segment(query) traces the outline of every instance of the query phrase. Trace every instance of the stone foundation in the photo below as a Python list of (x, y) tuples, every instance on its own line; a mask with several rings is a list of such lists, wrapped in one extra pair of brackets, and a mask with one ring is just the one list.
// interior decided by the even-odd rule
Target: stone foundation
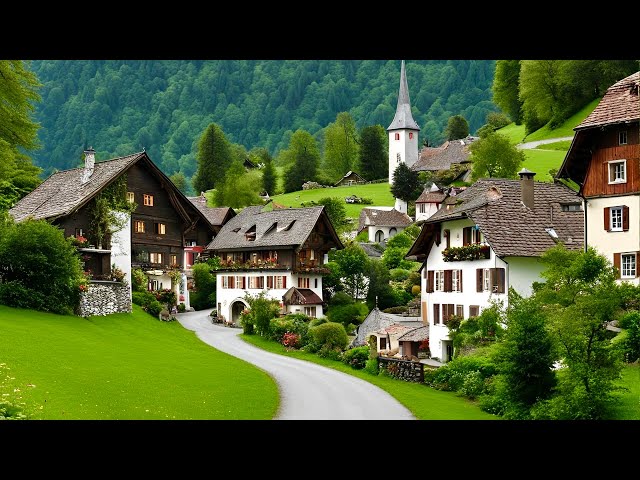
[(423, 363), (379, 356), (378, 359), (380, 369), (384, 369), (389, 375), (395, 378), (410, 382), (423, 383), (424, 381), (424, 367)]
[(132, 310), (129, 285), (121, 282), (103, 281), (92, 281), (89, 285), (88, 291), (82, 293), (78, 310), (78, 315), (84, 317), (99, 315), (103, 316), (114, 313), (130, 313)]

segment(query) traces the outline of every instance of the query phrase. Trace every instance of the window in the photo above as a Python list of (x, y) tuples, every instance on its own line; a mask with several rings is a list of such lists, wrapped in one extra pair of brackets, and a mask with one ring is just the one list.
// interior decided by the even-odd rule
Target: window
[(318, 288), (318, 278), (315, 278), (314, 281), (314, 288)]
[(282, 289), (286, 288), (286, 277), (284, 276), (267, 276), (267, 288), (270, 289)]
[(134, 192), (127, 192), (126, 197), (128, 202), (130, 203), (134, 203), (135, 201), (135, 197)]
[(437, 291), (444, 291), (444, 271), (442, 270), (437, 270), (439, 271), (435, 271), (435, 281), (434, 290)]
[(304, 313), (309, 317), (315, 318), (316, 316), (316, 307), (314, 306), (310, 307), (304, 307)]
[(483, 291), (489, 291), (490, 289), (490, 269), (483, 269), (483, 284), (482, 282), (483, 287)]
[(464, 316), (464, 306), (462, 305), (456, 305), (456, 316), (463, 318)]
[(149, 284), (148, 285), (148, 290), (152, 291), (156, 291), (164, 289), (163, 288), (162, 282), (160, 282), (157, 280), (150, 280)]
[(581, 205), (582, 204), (563, 204), (562, 207), (562, 211), (580, 211), (582, 210)]
[(419, 213), (426, 213), (426, 204), (422, 203), (420, 203), (418, 207), (419, 209)]
[(466, 246), (466, 245), (482, 243), (484, 240), (482, 233), (477, 225), (470, 227), (463, 227), (463, 245)]
[(134, 223), (134, 233), (144, 233), (145, 231), (145, 226), (144, 221), (136, 220)]
[(222, 278), (221, 276), (222, 284), (222, 288), (229, 289), (233, 289), (235, 285), (235, 277), (233, 276), (223, 276)]
[(148, 194), (144, 194), (143, 197), (143, 202), (144, 206), (153, 206), (153, 195)]
[(413, 132), (409, 132), (409, 139), (413, 139)]
[(610, 210), (610, 231), (623, 231), (622, 211), (622, 207), (612, 207), (608, 210)]
[(438, 304), (434, 304), (433, 307), (433, 323), (436, 324), (440, 324), (440, 305)]
[(162, 223), (154, 223), (154, 232), (157, 234), (164, 235), (166, 232), (166, 225)]
[(260, 276), (250, 276), (249, 279), (249, 288), (252, 289), (263, 289), (264, 287), (264, 277)]
[(310, 278), (308, 277), (299, 277), (298, 280), (298, 288), (310, 288)]
[(246, 288), (245, 276), (235, 276), (235, 288), (244, 289)]
[(84, 230), (81, 228), (75, 228), (75, 237), (84, 237)]
[(619, 145), (626, 145), (627, 143), (627, 131), (620, 131), (619, 134)]
[(451, 273), (451, 291), (454, 292), (462, 292), (462, 270), (452, 270)]
[(443, 324), (447, 324), (452, 316), (455, 314), (455, 305), (453, 304), (442, 304), (442, 322)]
[(476, 305), (473, 305), (469, 306), (469, 317), (475, 317), (479, 316), (480, 308), (480, 307)]
[(635, 253), (631, 254), (621, 254), (621, 265), (622, 263), (621, 276), (623, 278), (636, 278), (636, 254)]
[(608, 207), (604, 208), (604, 227), (605, 231), (615, 232), (628, 231), (629, 229), (629, 206), (622, 206)]
[(380, 350), (385, 350), (387, 347), (387, 341), (386, 337), (380, 337), (379, 340), (380, 346)]
[(395, 140), (400, 140), (400, 135), (399, 133), (395, 133)]
[(163, 254), (161, 253), (152, 252), (154, 253), (150, 253), (150, 263), (155, 264), (161, 264), (162, 262)]
[(178, 263), (177, 258), (177, 254), (171, 254), (170, 257), (170, 264), (173, 265), (177, 265)]
[(616, 183), (626, 183), (626, 160), (610, 161), (609, 164), (609, 184)]

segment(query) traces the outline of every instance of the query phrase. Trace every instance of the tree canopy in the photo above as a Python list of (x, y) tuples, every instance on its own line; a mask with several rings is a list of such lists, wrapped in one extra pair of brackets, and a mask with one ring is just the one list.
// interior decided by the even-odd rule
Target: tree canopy
[(360, 130), (359, 149), (358, 172), (361, 176), (370, 181), (388, 178), (388, 137), (383, 125), (373, 125), (364, 127)]
[(461, 115), (455, 115), (451, 117), (450, 116), (445, 132), (448, 140), (453, 140), (465, 138), (469, 135), (469, 125), (466, 119)]
[(291, 137), (289, 148), (280, 154), (286, 167), (284, 178), (284, 189), (285, 193), (300, 190), (304, 182), (316, 180), (316, 174), (320, 159), (320, 156), (316, 140), (307, 132), (303, 130), (297, 130)]
[(194, 189), (198, 193), (222, 186), (227, 170), (233, 161), (233, 154), (229, 143), (221, 128), (216, 124), (212, 122), (203, 133), (198, 144), (198, 169), (193, 180)]
[(507, 137), (497, 132), (489, 132), (469, 146), (471, 152), (472, 170), (472, 179), (476, 180), (483, 177), (508, 178), (514, 178), (516, 175), (525, 159), (524, 153), (511, 144)]
[(347, 112), (341, 112), (337, 116), (335, 121), (327, 126), (324, 131), (324, 150), (323, 173), (333, 184), (341, 178), (349, 171), (355, 170), (356, 164), (358, 157), (358, 140), (355, 122), (351, 115)]

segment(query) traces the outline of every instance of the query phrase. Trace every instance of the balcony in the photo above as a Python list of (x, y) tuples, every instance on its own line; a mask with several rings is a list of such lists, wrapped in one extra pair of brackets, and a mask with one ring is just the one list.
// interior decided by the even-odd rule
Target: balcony
[(490, 259), (490, 246), (486, 244), (471, 244), (460, 247), (453, 247), (447, 248), (442, 251), (443, 261), (447, 262), (460, 261), (469, 261), (485, 259)]
[(297, 262), (296, 267), (296, 272), (304, 272), (320, 274), (328, 274), (331, 272), (327, 268), (320, 264), (315, 260), (309, 260), (305, 261), (301, 261)]
[(243, 271), (266, 270), (291, 270), (291, 265), (281, 264), (274, 259), (266, 259), (264, 260), (259, 260), (255, 262), (247, 261), (221, 260), (221, 265), (218, 271)]

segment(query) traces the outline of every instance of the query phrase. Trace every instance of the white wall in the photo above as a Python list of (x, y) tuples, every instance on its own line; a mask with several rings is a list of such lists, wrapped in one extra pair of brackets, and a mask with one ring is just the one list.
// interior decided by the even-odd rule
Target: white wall
[(438, 211), (440, 204), (428, 202), (428, 203), (421, 204), (425, 206), (425, 212), (423, 213), (420, 212), (420, 204), (416, 204), (416, 222), (428, 219), (431, 216)]
[(399, 233), (404, 230), (405, 227), (395, 227), (383, 226), (377, 227), (379, 226), (369, 225), (368, 230), (369, 242), (376, 242), (375, 235), (378, 230), (382, 231), (384, 236), (383, 240), (385, 241), (390, 238), (390, 232), (391, 228), (395, 228), (396, 232), (394, 235)]
[[(603, 255), (613, 264), (613, 254), (640, 251), (640, 196), (636, 195), (600, 198), (587, 200), (585, 209), (586, 221), (586, 238), (588, 246), (594, 247), (598, 252)], [(609, 207), (622, 206), (629, 206), (629, 231), (607, 232), (604, 228), (604, 209)], [(638, 285), (640, 279), (636, 278), (637, 279), (624, 280)]]
[(545, 269), (545, 265), (541, 262), (539, 257), (505, 257), (505, 261), (509, 264), (509, 268), (506, 274), (506, 280), (508, 285), (513, 288), (521, 295), (527, 297), (532, 294), (532, 286), (533, 282), (542, 281), (541, 272)]
[[(276, 299), (282, 303), (282, 298), (287, 291), (293, 286), (297, 287), (298, 283), (298, 277), (310, 277), (310, 289), (322, 299), (322, 276), (315, 274), (295, 274), (285, 271), (273, 270), (263, 271), (243, 272), (220, 272), (216, 274), (216, 309), (218, 304), (221, 305), (217, 315), (223, 315), (227, 320), (232, 318), (231, 306), (235, 300), (244, 298), (246, 293), (252, 295), (256, 295), (265, 290), (268, 298)], [(264, 289), (254, 289), (222, 288), (222, 276), (243, 276), (247, 277), (254, 276), (286, 276), (286, 288), (280, 289), (266, 289), (267, 281), (265, 277), (263, 280)], [(316, 310), (316, 317), (320, 318), (324, 316), (321, 305)], [(318, 280), (318, 288), (314, 286), (316, 277)], [(299, 306), (301, 313), (304, 313), (304, 306)], [(250, 282), (246, 280), (246, 286)]]
[[(393, 130), (388, 132), (389, 136), (389, 183), (393, 184), (393, 175), (396, 169), (399, 164), (397, 154), (400, 153), (400, 161), (406, 163), (409, 168), (418, 160), (418, 131), (402, 130)], [(399, 133), (400, 137), (399, 140), (395, 140), (395, 134)], [(409, 132), (413, 133), (413, 138), (409, 139)]]
[(125, 222), (124, 228), (112, 235), (111, 244), (111, 263), (114, 264), (125, 273), (125, 279), (129, 285), (129, 294), (131, 298), (131, 218), (129, 213), (115, 211), (114, 215)]

